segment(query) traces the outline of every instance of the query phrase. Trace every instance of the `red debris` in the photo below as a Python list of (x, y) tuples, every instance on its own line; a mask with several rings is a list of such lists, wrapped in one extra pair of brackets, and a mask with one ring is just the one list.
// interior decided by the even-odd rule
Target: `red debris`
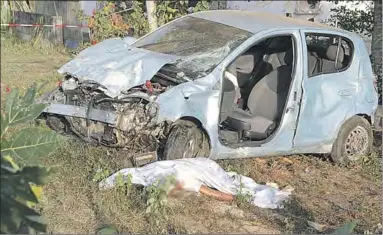
[(152, 95), (153, 91), (153, 87), (150, 81), (148, 79), (145, 84), (145, 85), (147, 88), (150, 94), (151, 93)]
[(5, 89), (6, 93), (8, 93), (12, 90), (11, 89), (7, 84)]

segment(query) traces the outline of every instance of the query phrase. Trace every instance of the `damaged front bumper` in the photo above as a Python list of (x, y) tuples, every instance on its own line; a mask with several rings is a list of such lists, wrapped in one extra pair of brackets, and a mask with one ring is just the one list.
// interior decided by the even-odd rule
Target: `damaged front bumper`
[(102, 122), (103, 123), (113, 125), (115, 126), (118, 115), (115, 113), (98, 109), (89, 109), (85, 107), (76, 106), (72, 105), (60, 104), (51, 104), (45, 108), (44, 113), (59, 115), (74, 117), (88, 119), (94, 121)]
[(37, 101), (40, 103), (46, 103), (47, 105), (40, 118), (45, 119), (49, 127), (61, 134), (71, 135), (79, 138), (88, 143), (99, 144), (111, 147), (134, 148), (151, 145), (146, 151), (152, 151), (157, 149), (166, 139), (169, 123), (165, 122), (157, 123), (158, 111), (158, 107), (156, 103), (152, 101), (144, 94), (138, 94), (126, 95), (123, 100), (104, 98), (98, 100), (103, 100), (108, 99), (107, 104), (99, 107), (95, 107), (96, 102), (88, 101), (77, 104), (71, 104), (66, 96), (58, 90)]

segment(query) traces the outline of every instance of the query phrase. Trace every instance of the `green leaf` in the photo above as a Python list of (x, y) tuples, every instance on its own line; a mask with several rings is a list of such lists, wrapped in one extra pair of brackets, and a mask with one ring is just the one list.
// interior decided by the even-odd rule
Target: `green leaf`
[(37, 158), (41, 156), (46, 156), (53, 152), (59, 145), (63, 141), (63, 137), (50, 130), (45, 130), (40, 128), (34, 127), (26, 128), (14, 133), (10, 140), (3, 140), (1, 146), (1, 154), (7, 155), (8, 154), (30, 163), (38, 163)]
[(9, 114), (8, 112), (8, 117), (9, 125), (12, 126), (18, 124), (25, 123), (29, 121), (31, 121), (37, 118), (45, 108), (47, 104), (33, 104), (35, 105), (25, 106), (19, 106), (13, 107), (11, 112)]
[(357, 225), (356, 221), (352, 221), (347, 223), (342, 227), (333, 232), (332, 234), (343, 234), (341, 235), (351, 234), (356, 226)]
[(28, 90), (27, 90), (22, 99), (23, 105), (28, 106), (32, 105), (37, 92), (37, 88), (36, 85), (31, 86)]
[(2, 138), (7, 130), (8, 126), (11, 126), (27, 122), (33, 120), (39, 116), (46, 106), (45, 104), (34, 104), (37, 89), (35, 85), (30, 87), (25, 94), (21, 99), (18, 97), (19, 91), (17, 88), (13, 89), (10, 94), (8, 94), (6, 98), (5, 113), (5, 117), (2, 117), (1, 124), (2, 124), (1, 131), (1, 136)]
[(20, 226), (21, 221), (26, 221), (30, 219), (27, 217), (39, 216), (39, 214), (24, 204), (12, 198), (2, 196), (1, 199), (1, 232), (13, 233), (17, 232), (15, 230), (19, 228)]
[(98, 230), (97, 233), (98, 234), (118, 234), (118, 233), (117, 229), (113, 226), (107, 226), (105, 227), (104, 227)]
[[(15, 162), (13, 158), (9, 156), (2, 156), (2, 160), (5, 160), (8, 164), (9, 163), (10, 166), (16, 171), (20, 170), (20, 168)], [(2, 162), (3, 165), (3, 161)], [(12, 172), (14, 172), (13, 170)]]
[(46, 231), (46, 224), (43, 218), (44, 217), (42, 217), (38, 215), (33, 215), (35, 216), (26, 216), (24, 220), (27, 226), (33, 228), (34, 230), (41, 231)]
[(6, 96), (6, 100), (5, 111), (6, 113), (10, 113), (12, 111), (12, 107), (13, 107), (15, 102), (17, 102), (18, 96), (19, 91), (18, 88), (13, 88), (15, 89), (12, 89), (10, 93)]
[(149, 204), (151, 204), (155, 202), (155, 198), (149, 198), (148, 201)]
[(9, 125), (9, 120), (8, 122), (7, 116), (5, 116), (1, 115), (1, 137), (3, 137), (7, 130)]
[(22, 169), (22, 175), (26, 181), (27, 180), (29, 183), (33, 183), (37, 185), (44, 185), (49, 182), (49, 175), (52, 173), (50, 169), (40, 166), (27, 166)]

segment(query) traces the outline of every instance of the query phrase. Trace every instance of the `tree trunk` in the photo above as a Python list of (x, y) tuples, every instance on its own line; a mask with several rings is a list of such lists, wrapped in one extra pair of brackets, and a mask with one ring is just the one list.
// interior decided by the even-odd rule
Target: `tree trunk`
[(146, 0), (146, 5), (148, 20), (150, 31), (152, 31), (156, 29), (158, 27), (157, 22), (156, 9), (156, 5), (155, 1), (151, 0)]
[(372, 57), (374, 64), (373, 63), (374, 72), (380, 75), (381, 71), (382, 63), (382, 0), (377, 0), (379, 1), (374, 1), (374, 22), (372, 36), (371, 49)]

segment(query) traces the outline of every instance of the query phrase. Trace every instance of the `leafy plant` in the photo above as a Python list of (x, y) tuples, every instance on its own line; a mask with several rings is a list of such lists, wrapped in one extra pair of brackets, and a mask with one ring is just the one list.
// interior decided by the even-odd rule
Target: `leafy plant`
[(357, 224), (356, 221), (351, 221), (353, 222), (349, 222), (344, 225), (340, 228), (339, 228), (332, 233), (333, 234), (346, 235), (351, 234), (354, 230)]
[(13, 131), (7, 136), (6, 136), (11, 128), (30, 122), (37, 118), (41, 113), (45, 107), (45, 104), (35, 104), (34, 101), (36, 94), (38, 90), (36, 86), (31, 86), (27, 91), (23, 97), (19, 97), (19, 90), (16, 88), (11, 90), (7, 97), (5, 105), (5, 115), (1, 115), (1, 154), (5, 156), (9, 155), (16, 158), (16, 160), (31, 164), (38, 164), (38, 157), (51, 153), (57, 148), (62, 139), (62, 138), (52, 131), (37, 127), (25, 127), (17, 131)]
[(133, 1), (132, 6), (132, 11), (130, 11), (126, 18), (130, 24), (132, 29), (133, 29), (133, 36), (139, 37), (142, 36), (148, 32), (149, 32), (149, 24), (145, 16), (146, 12), (144, 1), (140, 0), (142, 1)]
[(204, 0), (200, 0), (192, 10), (194, 12), (204, 11), (209, 10), (209, 1)]
[(195, 12), (207, 10), (209, 9), (209, 1), (204, 0), (200, 1), (197, 2), (196, 6), (191, 9), (189, 9), (188, 5), (188, 1), (184, 0), (160, 0), (155, 2), (157, 2), (157, 4), (156, 13), (159, 25), (162, 25), (167, 23), (177, 18), (185, 15), (191, 12)]
[(114, 227), (116, 226), (111, 226), (112, 225), (108, 226), (105, 226), (101, 228), (97, 231), (97, 234), (118, 234), (118, 230)]
[(124, 22), (123, 17), (119, 14), (115, 12), (115, 7), (114, 3), (110, 2), (106, 4), (102, 8), (98, 10), (94, 10), (92, 16), (86, 16), (82, 10), (77, 11), (77, 18), (81, 21), (86, 21), (90, 29), (91, 33), (91, 41), (93, 44), (104, 40), (113, 37), (123, 37), (127, 35), (129, 29), (129, 25)]
[(189, 1), (181, 0), (180, 1), (176, 0), (169, 1), (167, 0), (161, 0), (157, 2), (156, 14), (157, 18), (158, 24), (161, 25), (168, 23), (170, 21), (174, 20), (174, 19), (187, 14), (188, 2)]
[[(22, 224), (31, 231), (45, 231), (45, 224), (40, 216), (33, 208), (41, 196), (41, 186), (47, 182), (51, 170), (41, 166), (32, 166), (29, 164), (38, 164), (38, 157), (49, 155), (62, 143), (62, 138), (53, 132), (35, 127), (24, 127), (24, 125), (38, 117), (46, 106), (43, 104), (35, 104), (34, 100), (38, 90), (35, 85), (27, 90), (24, 96), (19, 97), (18, 89), (14, 89), (6, 96), (5, 113), (1, 117), (1, 204), (1, 233), (16, 233)], [(22, 163), (23, 167), (16, 163), (15, 159)], [(14, 127), (18, 131), (12, 130)]]
[(110, 171), (107, 169), (99, 169), (93, 177), (93, 181), (95, 182), (99, 182), (106, 178), (110, 175)]
[(240, 181), (240, 186), (235, 198), (238, 205), (239, 206), (244, 206), (249, 204), (251, 200), (251, 196), (248, 192), (244, 192), (244, 186), (241, 180)]
[(116, 189), (124, 192), (124, 194), (128, 195), (133, 190), (131, 190), (133, 186), (132, 179), (132, 175), (128, 174), (127, 176), (121, 175), (123, 174), (118, 174), (116, 177)]
[(40, 187), (35, 187), (46, 184), (50, 172), (48, 169), (38, 166), (28, 166), (20, 169), (10, 156), (5, 157), (1, 154), (1, 233), (16, 233), (22, 224), (26, 225), (30, 230), (45, 231), (46, 227), (40, 215), (34, 210), (32, 208), (38, 201), (41, 195), (36, 193), (36, 191), (40, 191)]
[[(329, 22), (334, 27), (337, 20), (337, 26), (343, 29), (357, 33), (368, 37), (372, 35), (373, 25), (373, 3), (368, 3), (366, 9), (367, 10), (361, 10), (355, 7), (356, 8), (351, 9), (345, 6), (338, 6), (330, 10), (332, 14), (331, 14)], [(361, 2), (356, 2), (355, 5), (357, 6)]]
[[(149, 214), (159, 215), (160, 214), (165, 216), (166, 218), (165, 207), (167, 203), (167, 197), (168, 193), (172, 186), (174, 186), (176, 182), (174, 176), (170, 176), (165, 178), (166, 179), (162, 182), (156, 181), (155, 183), (151, 185), (146, 188), (147, 196), (147, 200), (146, 205), (147, 203), (146, 213)], [(158, 221), (156, 221), (156, 222), (158, 226)]]

